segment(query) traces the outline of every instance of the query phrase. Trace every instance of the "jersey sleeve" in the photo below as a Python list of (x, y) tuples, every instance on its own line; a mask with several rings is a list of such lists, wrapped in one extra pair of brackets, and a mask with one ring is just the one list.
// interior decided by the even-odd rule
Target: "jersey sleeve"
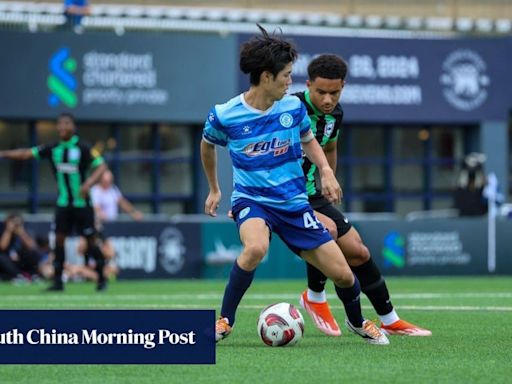
[(90, 163), (92, 168), (95, 168), (100, 165), (104, 163), (104, 160), (100, 153), (96, 149), (92, 148), (90, 148), (89, 151), (91, 161)]
[(33, 157), (38, 160), (43, 159), (47, 159), (51, 158), (51, 154), (53, 146), (54, 145), (39, 145), (41, 146), (32, 147), (31, 149)]
[(301, 108), (299, 116), (300, 120), (299, 126), (300, 132), (301, 142), (306, 143), (314, 139), (314, 136), (311, 130), (311, 121), (306, 109), (302, 103), (301, 101), (301, 104), (300, 102)]
[(215, 107), (211, 109), (208, 115), (208, 118), (206, 119), (203, 131), (203, 139), (208, 143), (217, 145), (222, 146), (226, 146), (228, 141), (228, 137), (226, 133), (224, 128), (218, 118)]

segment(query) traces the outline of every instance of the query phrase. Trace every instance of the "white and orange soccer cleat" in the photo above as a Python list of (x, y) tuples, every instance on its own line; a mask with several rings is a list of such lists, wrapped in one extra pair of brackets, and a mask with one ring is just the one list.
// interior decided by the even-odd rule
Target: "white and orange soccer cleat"
[(389, 325), (381, 324), (380, 329), (381, 327), (382, 332), (388, 335), (418, 336), (430, 336), (433, 334), (430, 330), (419, 327), (401, 319)]
[(352, 332), (360, 336), (365, 339), (369, 343), (375, 345), (388, 345), (389, 341), (385, 334), (370, 320), (364, 320), (361, 328), (356, 327), (352, 325), (347, 318), (345, 322), (348, 329)]
[(216, 342), (217, 342), (225, 338), (232, 332), (232, 328), (229, 324), (229, 320), (226, 318), (221, 317), (216, 321), (215, 328), (215, 338)]
[(300, 300), (300, 305), (305, 309), (312, 319), (315, 325), (320, 331), (329, 336), (341, 336), (341, 330), (336, 321), (330, 309), (328, 302), (318, 303), (309, 301), (307, 295), (307, 290), (302, 293)]

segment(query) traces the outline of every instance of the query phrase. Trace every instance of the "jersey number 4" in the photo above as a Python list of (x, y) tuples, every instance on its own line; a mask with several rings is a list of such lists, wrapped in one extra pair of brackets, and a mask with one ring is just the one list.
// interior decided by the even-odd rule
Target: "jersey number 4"
[(304, 226), (306, 228), (310, 228), (317, 229), (322, 225), (316, 216), (311, 214), (310, 212), (306, 212), (303, 216)]

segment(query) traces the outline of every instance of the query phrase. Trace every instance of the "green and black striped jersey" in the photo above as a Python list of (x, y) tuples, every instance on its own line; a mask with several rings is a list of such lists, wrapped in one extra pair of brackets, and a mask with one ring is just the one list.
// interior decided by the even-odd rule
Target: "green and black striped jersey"
[[(322, 148), (328, 143), (337, 140), (340, 132), (343, 115), (343, 110), (339, 103), (338, 103), (333, 111), (329, 114), (325, 114), (318, 110), (310, 100), (309, 89), (304, 92), (294, 93), (303, 103), (306, 107), (311, 121), (311, 130)], [(306, 188), (308, 196), (321, 195), (321, 191), (317, 186), (317, 180), (318, 176), (317, 167), (306, 157), (304, 156), (303, 169), (306, 180)]]
[(89, 171), (103, 163), (104, 161), (100, 154), (89, 145), (81, 141), (78, 136), (74, 136), (68, 141), (62, 141), (52, 144), (33, 147), (32, 152), (35, 159), (49, 159), (57, 181), (58, 192), (57, 207), (83, 207), (90, 206), (90, 200), (83, 198), (80, 194), (80, 187), (87, 177)]

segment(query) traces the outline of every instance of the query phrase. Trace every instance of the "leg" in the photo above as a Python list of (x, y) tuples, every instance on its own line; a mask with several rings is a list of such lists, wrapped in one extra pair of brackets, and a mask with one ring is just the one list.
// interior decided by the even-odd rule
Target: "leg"
[[(310, 291), (308, 294), (313, 301), (326, 301), (324, 290), (327, 278), (322, 272), (310, 264), (306, 262), (307, 271), (308, 287)], [(326, 228), (333, 239), (337, 239), (337, 230), (335, 222), (325, 215), (324, 215), (319, 212), (315, 211), (315, 215)], [(315, 293), (320, 294), (315, 296)]]
[(221, 312), (221, 317), (227, 318), (231, 327), (235, 321), (235, 312), (243, 296), (252, 282), (255, 270), (267, 252), (269, 244), (270, 231), (264, 220), (260, 218), (251, 218), (242, 223), (240, 227), (240, 237), (242, 242), (243, 248), (242, 252), (234, 263), (227, 286), (226, 285)]
[(90, 236), (86, 237), (87, 243), (87, 247), (86, 254), (89, 255), (95, 259), (95, 270), (97, 274), (98, 278), (97, 283), (97, 290), (100, 291), (106, 289), (106, 280), (104, 274), (105, 258), (100, 248), (97, 243), (97, 239), (95, 235)]
[(389, 292), (386, 283), (377, 266), (371, 257), (368, 249), (364, 244), (359, 234), (355, 228), (351, 227), (347, 233), (337, 239), (337, 243), (344, 253), (351, 268), (354, 273), (359, 280), (361, 285), (361, 289), (366, 295), (379, 316), (385, 331), (387, 326), (392, 327), (389, 333), (394, 333), (395, 330), (399, 330), (401, 334), (415, 336), (430, 336), (431, 332), (400, 319), (391, 302)]
[(1, 280), (3, 280), (8, 281), (13, 279), (17, 276), (20, 271), (18, 269), (16, 265), (8, 255), (4, 253), (0, 253), (0, 276)]
[(338, 244), (346, 256), (347, 260), (353, 271), (359, 280), (361, 285), (361, 290), (366, 294), (379, 316), (390, 314), (394, 317), (392, 322), (398, 320), (398, 317), (394, 311), (386, 284), (377, 266), (371, 257), (368, 249), (364, 244), (357, 230), (353, 226), (347, 233), (337, 239)]
[(97, 291), (102, 291), (106, 289), (106, 281), (104, 274), (105, 258), (98, 244), (95, 226), (94, 212), (92, 207), (87, 207), (83, 208), (75, 208), (73, 218), (79, 233), (81, 235), (85, 237), (87, 242), (87, 247), (86, 254), (94, 258), (96, 265), (96, 271), (98, 275), (97, 287)]
[(53, 261), (54, 271), (54, 275), (53, 277), (54, 281), (53, 285), (48, 288), (49, 291), (62, 291), (63, 287), (62, 274), (63, 274), (65, 258), (65, 242), (67, 235), (72, 231), (72, 213), (70, 208), (58, 207), (57, 206), (55, 216), (55, 246), (54, 253), (55, 257)]
[[(325, 288), (327, 277), (318, 269), (306, 261), (307, 278), (308, 282), (308, 289), (303, 292), (300, 298), (300, 304), (310, 316), (316, 326), (320, 331), (329, 336), (341, 336), (341, 330), (334, 316), (333, 315), (326, 297)], [(337, 231), (336, 224), (327, 216), (315, 211), (315, 215), (327, 229), (333, 239), (337, 239)]]
[(55, 257), (53, 262), (54, 270), (54, 275), (53, 277), (54, 281), (53, 285), (48, 288), (49, 291), (59, 291), (63, 290), (63, 285), (62, 276), (64, 268), (65, 256), (65, 250), (64, 246), (66, 238), (66, 234), (62, 232), (56, 232), (55, 237), (55, 247), (54, 251)]
[(301, 256), (307, 261), (320, 270), (334, 282), (337, 294), (340, 299), (343, 303), (347, 317), (347, 327), (353, 332), (366, 339), (369, 343), (383, 345), (390, 344), (386, 337), (371, 321), (363, 319), (359, 297), (360, 293), (359, 283), (352, 273), (340, 249), (334, 241), (330, 241), (315, 249), (302, 252)]

